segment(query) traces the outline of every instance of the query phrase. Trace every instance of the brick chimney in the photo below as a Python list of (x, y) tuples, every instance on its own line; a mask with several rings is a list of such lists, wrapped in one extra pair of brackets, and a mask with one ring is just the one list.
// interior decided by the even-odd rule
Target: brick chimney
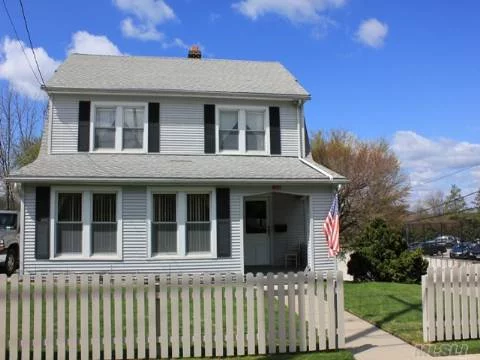
[(188, 54), (188, 58), (193, 59), (200, 59), (202, 58), (202, 54), (200, 49), (199, 46), (195, 45), (192, 45), (189, 50)]

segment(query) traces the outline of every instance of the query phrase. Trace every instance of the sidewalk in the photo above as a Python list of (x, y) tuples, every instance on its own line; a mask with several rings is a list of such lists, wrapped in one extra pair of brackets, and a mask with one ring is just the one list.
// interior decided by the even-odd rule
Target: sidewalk
[(425, 359), (452, 360), (472, 360), (480, 358), (480, 354), (439, 357), (433, 357), (421, 351), (415, 347), (392, 335), (345, 311), (345, 326), (346, 348), (354, 354), (356, 360), (394, 360)]

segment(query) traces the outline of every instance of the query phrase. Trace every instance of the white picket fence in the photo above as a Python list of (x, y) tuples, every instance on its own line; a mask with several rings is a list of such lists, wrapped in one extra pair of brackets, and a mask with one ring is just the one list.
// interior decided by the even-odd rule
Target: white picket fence
[(480, 339), (480, 266), (476, 265), (460, 267), (429, 267), (426, 275), (422, 277), (423, 334), (424, 341), (428, 342), (437, 341), (469, 339)]
[(0, 274), (0, 359), (39, 359), (43, 358), (72, 359), (94, 359), (203, 357), (266, 354), (343, 348), (345, 343), (343, 325), (343, 274), (330, 272), (325, 275), (312, 273), (253, 275), (168, 275), (82, 275), (13, 276), (9, 279)]

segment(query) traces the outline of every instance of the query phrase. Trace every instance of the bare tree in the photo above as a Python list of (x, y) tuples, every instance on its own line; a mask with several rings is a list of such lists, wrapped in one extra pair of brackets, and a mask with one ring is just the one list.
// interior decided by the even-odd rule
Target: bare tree
[[(428, 194), (424, 200), (424, 202), (426, 209), (425, 209), (427, 213), (432, 215), (439, 216), (443, 214), (444, 213), (444, 209), (445, 197), (442, 191), (438, 190), (439, 191), (433, 191)], [(424, 214), (421, 215), (425, 215), (425, 212)]]
[(407, 213), (407, 204), (406, 199), (409, 193), (409, 185), (406, 178), (400, 170), (400, 163), (396, 156), (385, 141), (381, 140), (373, 141), (363, 141), (345, 131), (335, 130), (327, 134), (320, 132), (314, 135), (312, 145), (312, 155), (314, 160), (347, 177), (349, 181), (340, 191), (341, 235), (345, 244), (350, 243), (369, 221), (375, 218), (382, 218), (392, 225), (401, 225)]
[[(44, 103), (35, 102), (19, 94), (8, 87), (2, 87), (0, 90), (0, 175), (5, 195), (6, 208), (10, 209), (14, 206), (13, 196), (13, 190), (11, 184), (5, 182), (4, 180), (15, 167), (25, 165), (29, 161), (33, 161), (38, 153), (40, 138), (38, 129), (39, 121), (45, 114), (46, 107)], [(31, 154), (26, 159), (24, 155), (26, 151)], [(18, 162), (21, 158), (22, 162)]]

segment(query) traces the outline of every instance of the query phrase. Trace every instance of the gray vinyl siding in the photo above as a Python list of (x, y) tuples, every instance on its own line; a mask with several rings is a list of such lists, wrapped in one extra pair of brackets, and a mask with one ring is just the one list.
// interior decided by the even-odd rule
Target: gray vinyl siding
[[(235, 273), (243, 273), (243, 202), (245, 196), (257, 195), (264, 193), (271, 193), (271, 187), (231, 187), (230, 195), (232, 256), (228, 258), (208, 259), (156, 259), (148, 258), (148, 250), (146, 220), (146, 187), (134, 187), (126, 186), (122, 188), (122, 224), (123, 234), (122, 245), (123, 255), (121, 260), (102, 261), (98, 260), (35, 260), (35, 189), (31, 186), (24, 186), (24, 229), (23, 268), (25, 273), (66, 272), (179, 272), (192, 273), (197, 272), (210, 273), (214, 272)], [(306, 187), (290, 187), (284, 186), (281, 191), (301, 195), (307, 195), (311, 200), (313, 216), (313, 238), (308, 237), (307, 244), (309, 264), (315, 271), (323, 271), (335, 268), (334, 258), (329, 258), (325, 238), (323, 232), (323, 224), (331, 204), (332, 196), (332, 188), (328, 186)], [(281, 241), (284, 245), (304, 232), (301, 219), (303, 215), (299, 199), (298, 204), (294, 204), (295, 212), (292, 218), (287, 220), (291, 231), (289, 238)], [(310, 234), (310, 227), (307, 226), (306, 234)]]
[(53, 154), (77, 152), (78, 134), (78, 104), (80, 100), (94, 101), (143, 102), (160, 102), (160, 153), (167, 154), (204, 154), (204, 121), (203, 104), (258, 106), (280, 106), (281, 136), (281, 146), (282, 156), (298, 156), (298, 144), (297, 111), (296, 105), (290, 102), (279, 102), (211, 99), (186, 99), (172, 98), (109, 96), (97, 96), (93, 97), (66, 95), (56, 95), (51, 98), (52, 104), (50, 136), (50, 152)]
[(52, 125), (50, 131), (51, 135), (50, 148), (52, 153), (68, 153), (77, 152), (78, 134), (78, 99), (70, 96), (55, 96), (51, 98), (52, 104), (51, 121)]
[(160, 103), (160, 153), (177, 154), (199, 154), (204, 152), (204, 113), (203, 104), (196, 102), (190, 102), (186, 101), (178, 102), (165, 100)]

